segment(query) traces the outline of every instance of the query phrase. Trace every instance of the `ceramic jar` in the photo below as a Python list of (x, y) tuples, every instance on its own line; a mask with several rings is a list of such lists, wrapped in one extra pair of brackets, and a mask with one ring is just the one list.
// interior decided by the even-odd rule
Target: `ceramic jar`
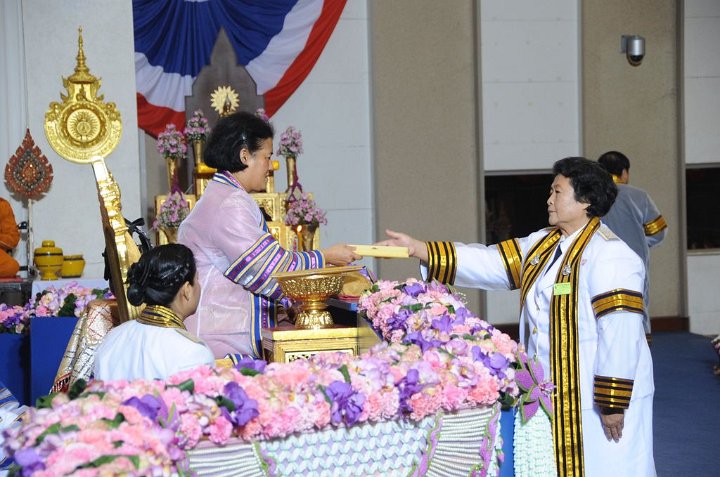
[(68, 255), (64, 256), (64, 260), (62, 264), (61, 270), (61, 274), (63, 278), (77, 278), (81, 277), (86, 263), (84, 259), (82, 254), (78, 255)]
[(63, 252), (61, 248), (55, 246), (55, 242), (52, 240), (44, 240), (41, 247), (34, 249), (34, 262), (41, 275), (41, 280), (57, 280), (59, 277), (59, 272), (61, 271), (64, 260)]

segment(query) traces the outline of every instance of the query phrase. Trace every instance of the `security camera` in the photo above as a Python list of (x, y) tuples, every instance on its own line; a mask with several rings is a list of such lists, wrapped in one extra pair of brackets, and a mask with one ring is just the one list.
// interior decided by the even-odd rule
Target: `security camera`
[(621, 38), (621, 52), (626, 54), (628, 62), (633, 66), (638, 66), (643, 60), (645, 53), (645, 41), (644, 37), (637, 35), (623, 35)]

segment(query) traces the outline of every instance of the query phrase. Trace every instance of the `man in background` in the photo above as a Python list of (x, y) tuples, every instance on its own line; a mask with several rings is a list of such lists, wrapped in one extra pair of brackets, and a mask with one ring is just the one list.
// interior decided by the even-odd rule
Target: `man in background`
[(0, 278), (12, 278), (16, 276), (19, 270), (19, 264), (11, 255), (12, 249), (16, 247), (20, 238), (19, 232), (12, 207), (7, 200), (0, 198)]
[(648, 193), (641, 189), (628, 185), (630, 161), (624, 154), (616, 151), (610, 151), (601, 155), (598, 161), (612, 176), (618, 188), (618, 195), (611, 209), (602, 219), (631, 249), (637, 253), (644, 262), (646, 271), (643, 296), (645, 301), (644, 322), (645, 329), (649, 343), (651, 330), (648, 308), (649, 302), (649, 262), (650, 248), (656, 246), (664, 240), (667, 228), (667, 224)]

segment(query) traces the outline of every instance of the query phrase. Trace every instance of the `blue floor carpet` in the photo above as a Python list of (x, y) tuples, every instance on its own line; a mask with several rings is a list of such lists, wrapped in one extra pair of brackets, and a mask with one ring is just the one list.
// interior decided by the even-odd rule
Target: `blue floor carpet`
[(711, 346), (709, 337), (683, 332), (654, 332), (652, 349), (655, 383), (654, 412), (654, 454), (658, 477), (673, 476), (720, 476), (720, 410), (717, 405), (720, 394), (720, 377), (713, 375), (713, 365), (718, 364), (718, 357)]

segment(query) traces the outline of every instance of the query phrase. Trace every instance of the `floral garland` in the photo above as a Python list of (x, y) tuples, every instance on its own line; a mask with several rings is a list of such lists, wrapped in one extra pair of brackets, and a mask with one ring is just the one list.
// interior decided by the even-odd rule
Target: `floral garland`
[(53, 178), (53, 169), (47, 159), (36, 145), (28, 128), (21, 146), (17, 149), (15, 154), (9, 160), (5, 170), (5, 181), (10, 191), (26, 199), (38, 200), (49, 191)]
[(9, 306), (5, 304), (0, 304), (0, 333), (10, 333), (19, 334), (26, 330), (29, 320), (24, 308), (20, 306)]
[[(262, 361), (242, 360), (233, 368), (216, 369), (205, 366), (178, 373), (165, 381), (126, 381), (81, 383), (68, 394), (51, 395), (36, 409), (30, 409), (23, 426), (5, 431), (5, 451), (15, 458), (24, 475), (37, 471), (39, 475), (70, 475), (87, 469), (99, 474), (175, 472), (187, 476), (185, 452), (205, 439), (222, 446), (234, 437), (246, 442), (273, 439), (333, 426), (345, 426), (396, 419), (420, 420), (440, 412), (452, 412), (473, 407), (496, 405), (503, 395), (514, 401), (520, 392), (515, 382), (516, 342), (470, 313), (459, 296), (440, 284), (409, 280), (405, 283), (380, 281), (360, 299), (360, 309), (389, 342), (380, 343), (358, 358), (342, 353), (316, 355), (307, 360), (268, 364)], [(486, 448), (482, 461), (497, 459)]]

